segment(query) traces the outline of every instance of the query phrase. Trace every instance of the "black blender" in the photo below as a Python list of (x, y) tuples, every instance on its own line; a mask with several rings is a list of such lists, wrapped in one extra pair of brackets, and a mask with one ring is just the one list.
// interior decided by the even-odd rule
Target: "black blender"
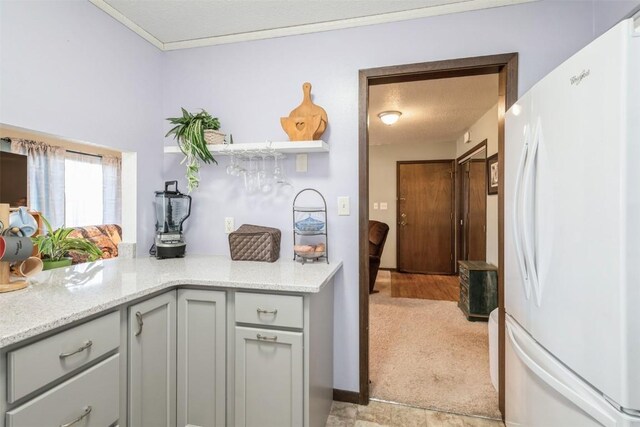
[[(165, 184), (165, 191), (155, 191), (156, 230), (155, 243), (151, 250), (151, 254), (156, 256), (157, 259), (183, 257), (185, 256), (186, 243), (184, 239), (182, 224), (189, 217), (191, 206), (191, 197), (182, 193), (178, 190), (178, 185), (177, 181), (167, 181)], [(175, 190), (168, 190), (173, 185)]]

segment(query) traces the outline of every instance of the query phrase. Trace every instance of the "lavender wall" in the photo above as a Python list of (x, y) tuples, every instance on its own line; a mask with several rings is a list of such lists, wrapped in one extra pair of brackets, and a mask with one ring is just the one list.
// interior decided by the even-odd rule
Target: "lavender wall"
[[(372, 67), (510, 52), (520, 52), (519, 88), (522, 93), (569, 56), (592, 40), (596, 34), (595, 5), (588, 1), (553, 2), (533, 3), (509, 7), (331, 32), (170, 52), (163, 56), (163, 89), (162, 112), (167, 117), (176, 114), (181, 106), (191, 109), (204, 108), (219, 116), (225, 131), (233, 133), (236, 143), (287, 139), (279, 125), (279, 117), (287, 115), (301, 100), (301, 84), (306, 81), (312, 82), (315, 102), (325, 108), (329, 117), (329, 127), (323, 138), (332, 146), (329, 154), (309, 155), (309, 173), (294, 173), (291, 158), (287, 164), (296, 190), (307, 187), (318, 188), (327, 198), (330, 214), (329, 220), (330, 242), (333, 258), (345, 261), (343, 271), (336, 281), (335, 301), (334, 384), (337, 389), (358, 390), (358, 180), (357, 149), (358, 133), (358, 70)], [(278, 227), (283, 230), (282, 256), (289, 257), (291, 253), (291, 205), (293, 192), (281, 192), (276, 197), (246, 196), (238, 181), (225, 175), (226, 158), (217, 166), (203, 169), (201, 187), (194, 195), (193, 215), (189, 220), (187, 235), (190, 252), (228, 254), (226, 236), (223, 232), (223, 217), (234, 216), (236, 224), (253, 223)], [(165, 179), (182, 178), (183, 174), (179, 156), (165, 156)], [(606, 28), (633, 6), (626, 4), (598, 22), (597, 29)], [(336, 198), (343, 195), (351, 197), (351, 216), (337, 216)]]
[(640, 1), (636, 0), (598, 0), (592, 2), (593, 14), (593, 28), (595, 34), (601, 34), (610, 28), (621, 19), (629, 17), (640, 8)]
[(87, 1), (0, 1), (0, 122), (16, 126), (138, 153), (138, 170), (142, 179), (138, 179), (138, 250), (145, 252), (152, 241), (154, 218), (151, 203), (154, 191), (162, 186), (162, 124), (160, 88), (161, 52)]
[[(330, 241), (333, 259), (342, 259), (346, 265), (336, 280), (335, 307), (335, 388), (358, 390), (357, 135), (357, 86), (359, 69), (379, 66), (518, 51), (520, 55), (520, 92), (524, 91), (553, 68), (639, 4), (639, 0), (614, 2), (594, 1), (547, 1), (509, 7), (331, 32), (173, 52), (162, 53), (86, 1), (0, 1), (0, 122), (139, 153), (138, 206), (138, 240), (141, 255), (152, 236), (151, 194), (166, 179), (184, 176), (178, 155), (166, 155), (162, 172), (161, 131), (168, 129), (161, 119), (178, 113), (180, 105), (192, 109), (202, 107), (220, 116), (225, 130), (232, 132), (237, 143), (285, 139), (278, 120), (300, 102), (300, 85), (306, 80), (314, 84), (315, 101), (328, 111), (330, 124), (323, 138), (331, 144), (331, 153), (309, 156), (309, 173), (297, 174), (288, 168), (296, 189), (312, 186), (326, 194), (330, 210)], [(234, 215), (237, 224), (254, 223), (276, 226), (284, 230), (282, 256), (291, 254), (290, 209), (293, 190), (279, 192), (275, 197), (245, 197), (238, 182), (224, 175), (225, 159), (221, 166), (204, 169), (202, 187), (194, 196), (194, 211), (186, 226), (190, 253), (228, 254), (222, 218)], [(352, 216), (336, 216), (336, 196), (350, 195)]]

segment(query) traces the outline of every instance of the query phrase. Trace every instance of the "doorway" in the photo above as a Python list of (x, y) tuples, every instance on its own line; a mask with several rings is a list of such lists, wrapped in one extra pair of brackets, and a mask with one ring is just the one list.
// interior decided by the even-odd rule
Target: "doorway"
[(413, 81), (452, 77), (469, 76), (497, 73), (499, 77), (498, 118), (498, 144), (499, 150), (498, 165), (499, 173), (498, 206), (498, 218), (499, 286), (499, 340), (500, 368), (499, 372), (500, 382), (500, 410), (504, 414), (504, 304), (502, 274), (503, 244), (502, 215), (504, 203), (502, 190), (503, 176), (502, 153), (504, 149), (504, 112), (517, 100), (517, 53), (509, 54), (386, 67), (360, 71), (359, 98), (359, 168), (360, 208), (359, 212), (360, 232), (360, 295), (359, 299), (360, 311), (360, 388), (357, 399), (360, 404), (368, 404), (369, 400), (369, 246), (368, 234), (369, 214), (369, 146), (368, 121), (369, 89), (372, 85), (403, 81)]
[(400, 272), (430, 274), (452, 274), (454, 270), (454, 230), (453, 226), (454, 198), (454, 164), (448, 160), (423, 160), (421, 161), (397, 161), (397, 222), (398, 226), (397, 239), (397, 268)]

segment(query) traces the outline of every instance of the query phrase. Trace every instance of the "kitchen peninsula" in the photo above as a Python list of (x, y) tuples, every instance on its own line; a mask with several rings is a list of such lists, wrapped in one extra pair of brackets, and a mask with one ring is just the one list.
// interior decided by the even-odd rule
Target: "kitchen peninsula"
[(306, 264), (283, 260), (274, 263), (236, 262), (222, 256), (190, 256), (181, 259), (159, 260), (148, 258), (106, 260), (45, 272), (35, 276), (26, 290), (0, 295), (0, 370), (3, 382), (0, 393), (3, 416), (0, 426), (64, 425), (80, 418), (88, 425), (153, 426), (197, 425), (234, 426), (265, 425), (324, 426), (333, 397), (333, 277), (341, 267), (341, 262)]

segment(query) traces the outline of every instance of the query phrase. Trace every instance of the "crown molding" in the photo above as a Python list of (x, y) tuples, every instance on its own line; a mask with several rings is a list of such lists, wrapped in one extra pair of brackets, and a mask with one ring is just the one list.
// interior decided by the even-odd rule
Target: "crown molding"
[(441, 15), (456, 13), (534, 2), (540, 0), (466, 0), (455, 3), (361, 17), (279, 28), (196, 39), (164, 43), (131, 20), (103, 0), (88, 0), (93, 4), (145, 39), (159, 49), (165, 51), (193, 48), (289, 36), (343, 29), (422, 18)]
[(164, 50), (164, 43), (159, 40), (154, 36), (128, 18), (103, 0), (89, 0), (92, 4), (96, 6), (130, 29), (156, 47), (161, 50)]

